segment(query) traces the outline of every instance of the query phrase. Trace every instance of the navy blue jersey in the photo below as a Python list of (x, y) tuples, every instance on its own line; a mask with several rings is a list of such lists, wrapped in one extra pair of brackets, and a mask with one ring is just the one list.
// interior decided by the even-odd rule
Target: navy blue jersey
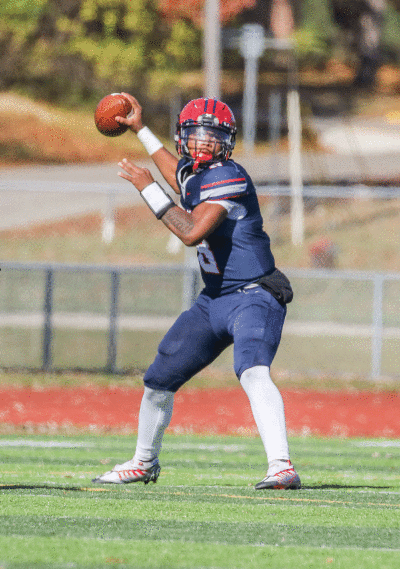
[(263, 222), (255, 189), (250, 177), (243, 167), (231, 160), (213, 164), (194, 173), (190, 162), (186, 157), (179, 161), (176, 175), (181, 194), (181, 206), (190, 213), (201, 202), (218, 203), (227, 209), (228, 214), (225, 219), (207, 239), (197, 246), (198, 258), (205, 286), (204, 293), (213, 298), (232, 292), (245, 285), (255, 281), (262, 276), (273, 271), (275, 266), (268, 235), (262, 229)]

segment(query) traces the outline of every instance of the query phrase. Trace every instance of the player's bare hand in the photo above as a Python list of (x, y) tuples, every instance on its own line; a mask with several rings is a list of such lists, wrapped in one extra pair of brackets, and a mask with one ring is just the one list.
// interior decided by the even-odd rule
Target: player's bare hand
[(145, 168), (141, 168), (130, 162), (126, 159), (123, 159), (122, 161), (117, 164), (124, 170), (122, 172), (118, 172), (118, 175), (132, 183), (140, 192), (155, 180), (149, 170)]
[(143, 128), (142, 117), (142, 108), (138, 101), (131, 94), (124, 92), (120, 94), (129, 100), (132, 106), (132, 110), (131, 111), (126, 118), (118, 116), (114, 119), (119, 123), (127, 125), (132, 131), (136, 133)]

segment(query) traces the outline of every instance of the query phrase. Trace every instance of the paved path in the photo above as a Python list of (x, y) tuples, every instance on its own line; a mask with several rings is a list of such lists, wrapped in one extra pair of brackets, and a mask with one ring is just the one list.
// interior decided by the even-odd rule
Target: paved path
[[(118, 164), (90, 165), (41, 166), (0, 168), (0, 202), (1, 208), (0, 229), (4, 229), (93, 212), (100, 212), (105, 216), (109, 215), (115, 205), (142, 203), (138, 192), (128, 183), (117, 176)], [(370, 178), (375, 180), (400, 179), (400, 141), (398, 125), (388, 125), (381, 121), (357, 121), (345, 122), (336, 120), (314, 120), (312, 124), (320, 139), (329, 148), (326, 153), (304, 152), (302, 158), (303, 181), (313, 183), (332, 183), (348, 180), (354, 183)], [(272, 152), (254, 155), (235, 153), (235, 159), (245, 167), (257, 185), (261, 185), (278, 180), (289, 181), (288, 154)], [(163, 181), (154, 164), (150, 161), (138, 161), (139, 165), (148, 167), (159, 182)]]
[(47, 221), (97, 212), (107, 216), (115, 205), (141, 203), (140, 195), (133, 187), (117, 176), (118, 165), (72, 165), (70, 166), (40, 166), (0, 169), (0, 195), (2, 215), (0, 221), (0, 229), (12, 228), (18, 226), (27, 226)]

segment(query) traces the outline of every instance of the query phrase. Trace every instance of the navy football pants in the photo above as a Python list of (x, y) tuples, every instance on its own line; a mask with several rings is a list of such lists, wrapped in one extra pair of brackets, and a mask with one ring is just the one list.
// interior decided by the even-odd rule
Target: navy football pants
[(229, 345), (234, 344), (234, 370), (239, 379), (244, 370), (256, 366), (270, 366), (280, 343), (282, 329), (286, 314), (286, 308), (282, 307), (270, 293), (259, 287), (242, 290), (213, 299), (201, 293), (191, 309), (182, 313), (160, 343), (157, 356), (145, 375), (144, 384), (152, 389), (176, 392), (183, 384), (213, 361)]

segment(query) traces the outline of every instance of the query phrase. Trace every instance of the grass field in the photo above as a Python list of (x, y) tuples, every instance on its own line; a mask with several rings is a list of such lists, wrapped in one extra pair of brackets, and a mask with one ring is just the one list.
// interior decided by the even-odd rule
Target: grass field
[(16, 568), (167, 568), (292, 569), (329, 567), (359, 569), (398, 569), (400, 554), (400, 474), (400, 442), (395, 440), (380, 440), (296, 438), (291, 439), (292, 458), (302, 478), (303, 488), (299, 491), (256, 492), (252, 485), (265, 475), (264, 451), (258, 438), (166, 436), (161, 458), (162, 470), (157, 485), (98, 486), (91, 484), (91, 478), (131, 456), (135, 440), (129, 437), (83, 435), (78, 437), (13, 436), (0, 437), (0, 566), (5, 569)]
[[(115, 237), (110, 244), (101, 241), (102, 217), (99, 212), (75, 218), (68, 218), (25, 228), (0, 231), (0, 260), (24, 261), (109, 264), (120, 265), (170, 263), (179, 263), (183, 261), (184, 247), (173, 254), (168, 248), (170, 234), (164, 226), (156, 221), (146, 206), (119, 207), (115, 212)], [(335, 244), (337, 252), (337, 268), (396, 272), (400, 271), (397, 234), (400, 216), (400, 200), (321, 200), (305, 211), (305, 239), (302, 246), (292, 247), (289, 210), (278, 218), (271, 216), (271, 202), (267, 197), (259, 196), (265, 230), (271, 235), (274, 255), (278, 267), (310, 267), (310, 247), (322, 237), (327, 237)]]

